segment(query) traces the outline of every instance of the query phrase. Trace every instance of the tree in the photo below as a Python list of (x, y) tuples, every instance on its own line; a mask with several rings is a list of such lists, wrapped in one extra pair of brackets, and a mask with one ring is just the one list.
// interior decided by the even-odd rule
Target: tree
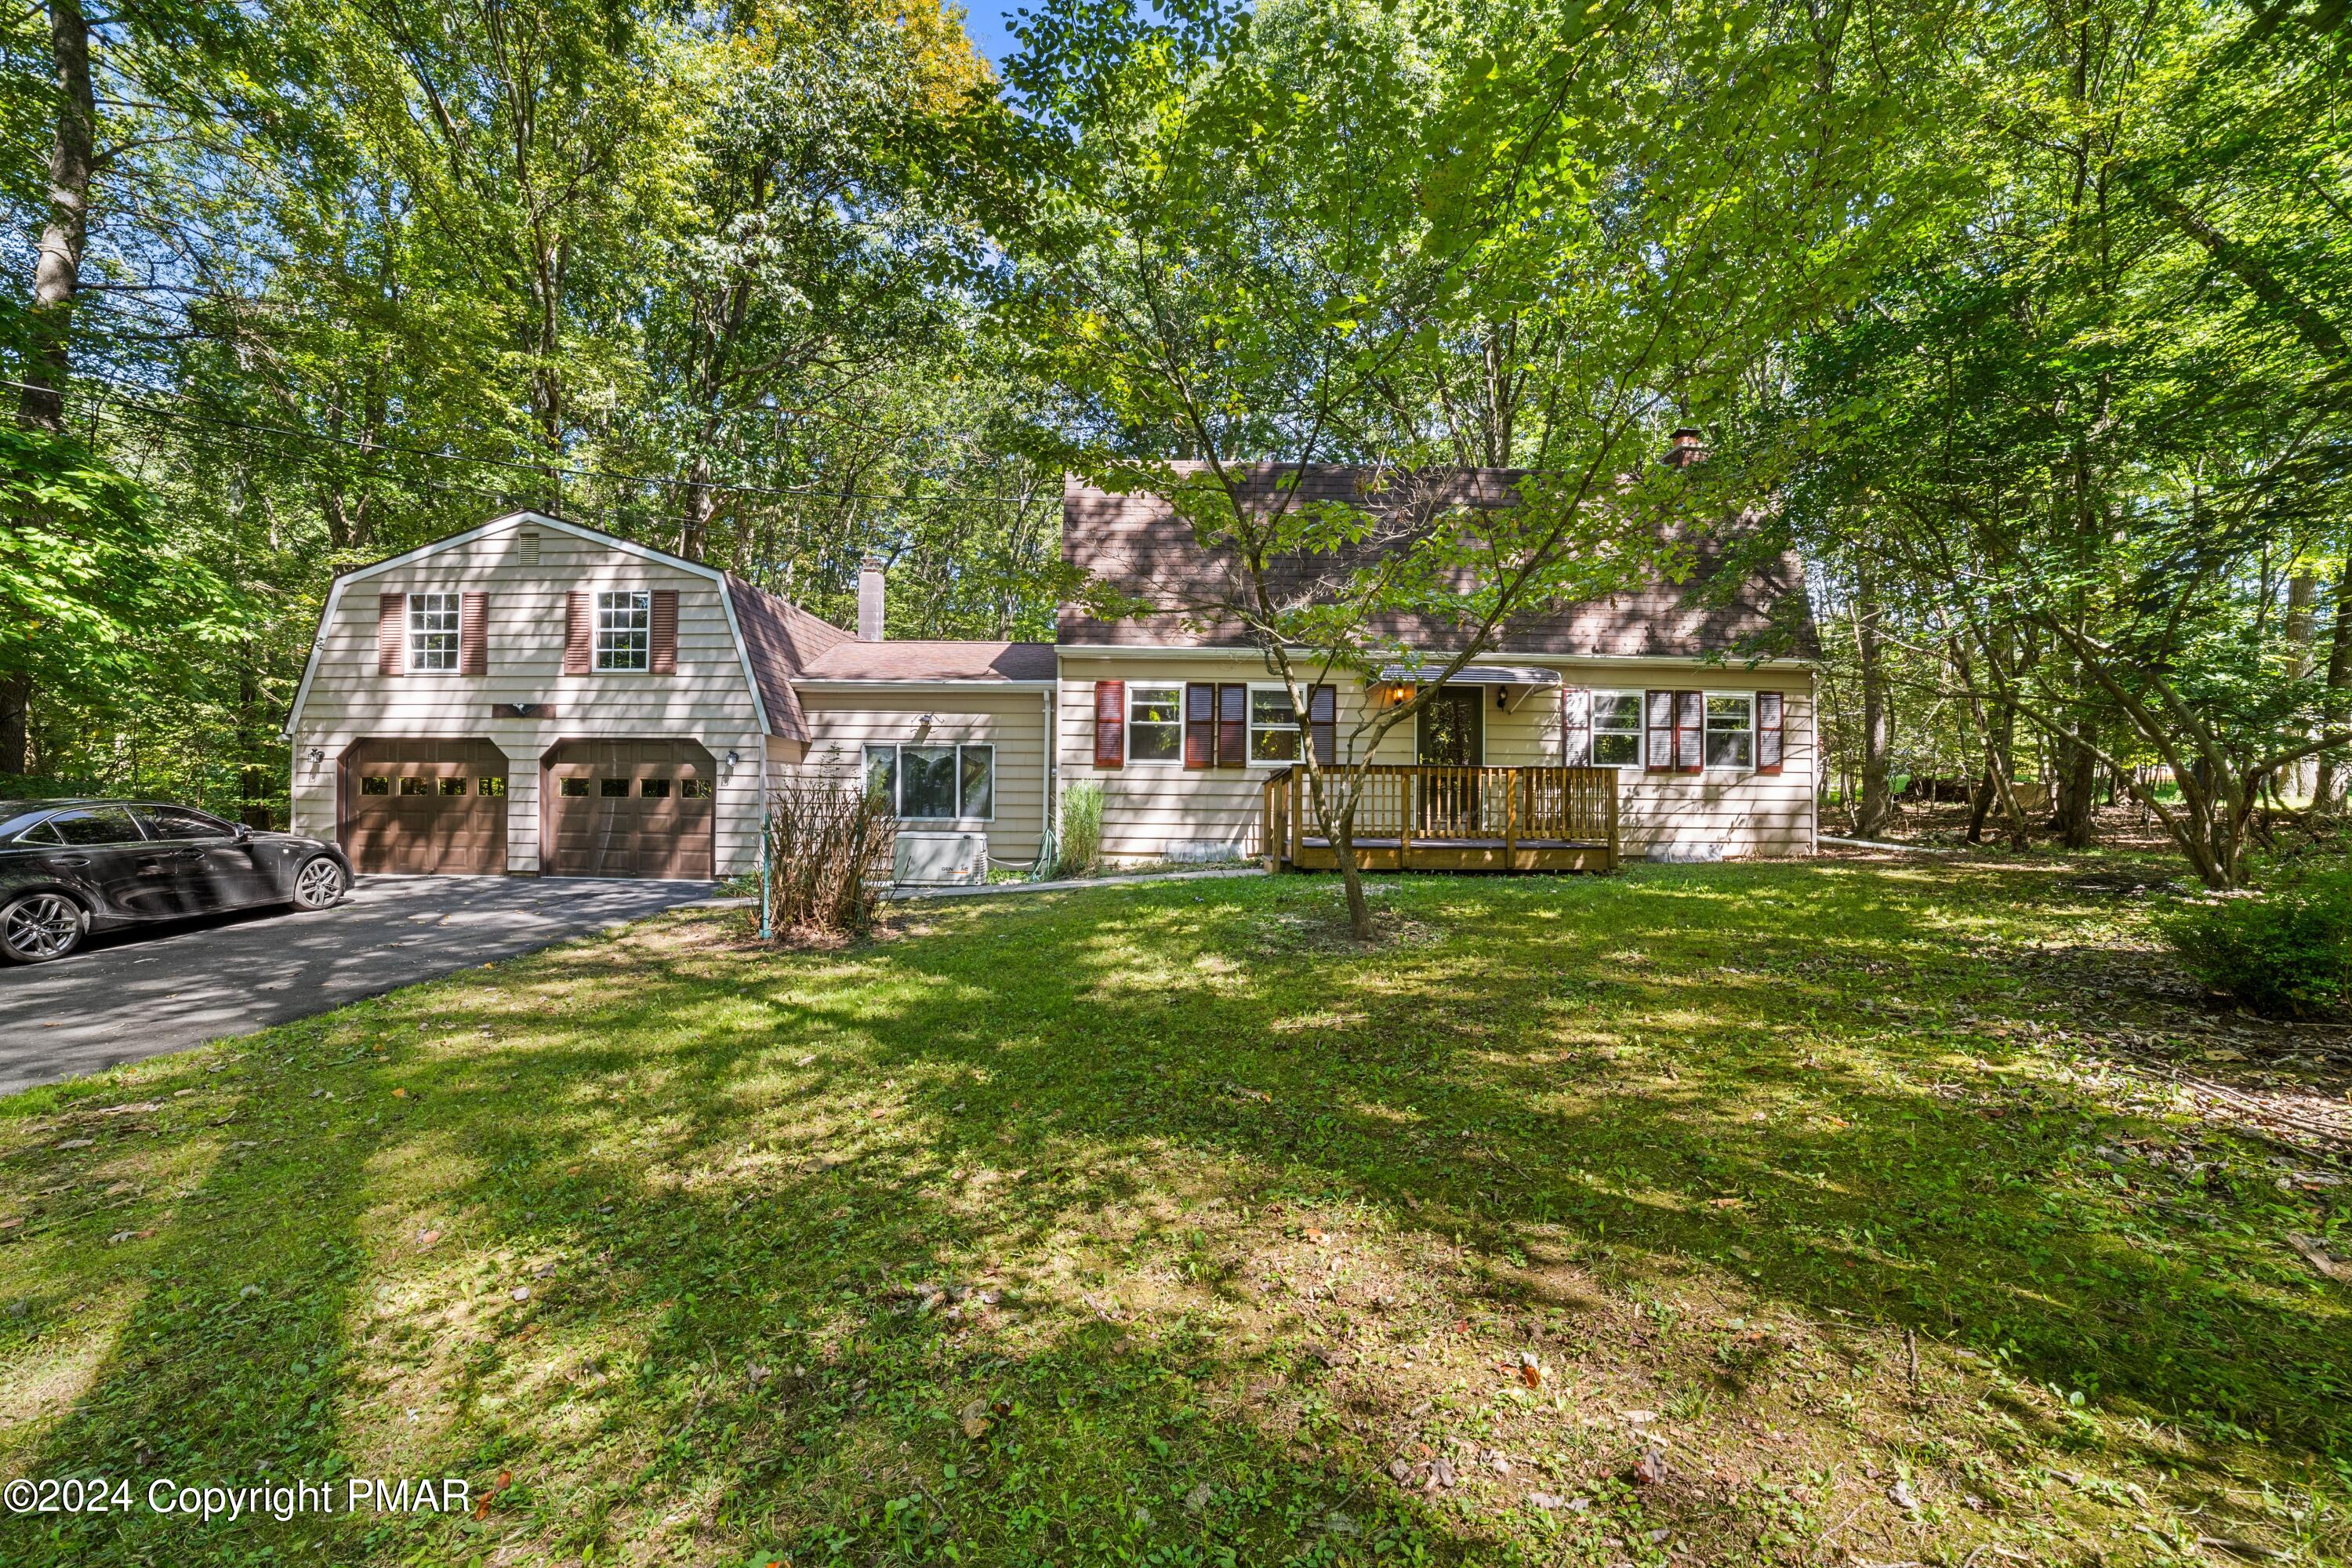
[[(1369, 710), (1333, 760), (1302, 756), (1313, 816), (1339, 849), (1353, 931), (1370, 931), (1351, 838), (1373, 747), (1524, 616), (1674, 568), (1666, 528), (1694, 516), (1695, 491), (1728, 511), (1735, 480), (1763, 466), (1662, 468), (1664, 427), (1719, 405), (1776, 340), (1851, 287), (1875, 247), (1913, 220), (1911, 199), (1863, 200), (1896, 104), (1891, 80), (1855, 79), (1844, 16), (1817, 27), (1709, 5), (1601, 6), (1567, 16), (1475, 10), (1426, 20), (1331, 0), (1141, 22), (1063, 2), (1032, 21), (1009, 77), (1032, 117), (1061, 138), (1026, 264), (1009, 310), (1041, 370), (1073, 395), (1073, 465), (1114, 487), (1161, 495), (1233, 574), (1212, 600), (1172, 607), (1244, 626), (1301, 712), (1321, 680), (1403, 659), (1426, 671), (1407, 700)], [(1283, 479), (1336, 460), (1392, 476), (1360, 499), (1304, 493)], [(1507, 506), (1462, 472), (1465, 459), (1519, 468)], [(1403, 619), (1447, 626), (1444, 649), (1401, 646), (1383, 629)]]

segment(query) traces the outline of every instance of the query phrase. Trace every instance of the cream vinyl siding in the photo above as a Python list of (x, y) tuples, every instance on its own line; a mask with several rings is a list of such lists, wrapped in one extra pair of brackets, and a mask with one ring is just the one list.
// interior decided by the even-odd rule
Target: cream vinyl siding
[(983, 743), (992, 746), (994, 818), (987, 823), (950, 819), (907, 823), (906, 832), (986, 828), (991, 858), (1008, 866), (1026, 866), (1035, 860), (1045, 823), (1047, 711), (1052, 692), (1040, 689), (992, 689), (983, 685), (940, 685), (896, 689), (828, 689), (819, 682), (796, 686), (811, 736), (803, 756), (775, 758), (779, 777), (824, 776), (852, 783), (862, 778), (864, 748), (869, 744)]
[[(463, 736), (490, 739), (507, 754), (509, 768), (508, 869), (528, 873), (540, 868), (540, 759), (562, 740), (683, 738), (701, 742), (720, 764), (716, 797), (717, 870), (723, 876), (755, 867), (764, 736), (717, 581), (520, 518), (394, 568), (347, 581), (331, 620), (321, 628), (320, 658), (294, 731), (293, 826), (299, 831), (334, 837), (338, 760), (352, 741), (376, 736)], [(677, 591), (677, 670), (673, 676), (637, 671), (565, 676), (562, 669), (569, 592), (671, 589)], [(379, 596), (384, 593), (471, 592), (486, 594), (487, 674), (378, 673), (376, 643)], [(551, 704), (552, 719), (495, 717), (494, 706), (515, 701)], [(517, 536), (539, 533), (539, 563), (523, 565)], [(741, 760), (732, 770), (724, 762), (730, 751)]]
[[(1060, 752), (1064, 785), (1082, 781), (1098, 782), (1104, 788), (1104, 855), (1118, 862), (1153, 861), (1214, 845), (1248, 858), (1260, 854), (1261, 785), (1279, 766), (1188, 769), (1181, 762), (1128, 762), (1118, 770), (1094, 767), (1094, 683), (1117, 679), (1133, 686), (1207, 682), (1278, 687), (1280, 683), (1255, 656), (1211, 658), (1089, 658), (1066, 651), (1061, 657)], [(1349, 731), (1362, 712), (1361, 683), (1343, 678), (1335, 680), (1338, 742), (1344, 756)], [(1382, 746), (1382, 760), (1411, 761), (1410, 737)]]
[[(1784, 757), (1780, 774), (1709, 768), (1698, 773), (1646, 773), (1641, 767), (1620, 769), (1620, 833), (1622, 852), (1628, 859), (1646, 856), (1655, 848), (1718, 847), (1727, 858), (1808, 856), (1815, 849), (1815, 765), (1813, 684), (1810, 671), (1800, 669), (1562, 665), (1567, 682), (1598, 690), (1676, 689), (1725, 693), (1779, 691), (1784, 695)], [(1506, 747), (1509, 756), (1497, 756), (1495, 732), (1489, 729), (1489, 760), (1516, 762), (1530, 742), (1514, 738)], [(1558, 762), (1560, 755), (1556, 710), (1546, 760)]]
[[(1729, 858), (1811, 854), (1815, 826), (1813, 705), (1811, 672), (1800, 668), (1727, 669), (1717, 667), (1531, 658), (1502, 652), (1486, 661), (1558, 668), (1567, 685), (1614, 690), (1681, 689), (1784, 693), (1785, 752), (1780, 774), (1709, 770), (1699, 774), (1646, 774), (1636, 767), (1620, 773), (1621, 845), (1626, 858), (1644, 857), (1654, 846), (1716, 846)], [(1252, 856), (1261, 853), (1259, 786), (1271, 769), (1184, 769), (1180, 763), (1129, 763), (1116, 771), (1093, 766), (1094, 689), (1099, 679), (1120, 679), (1133, 685), (1212, 681), (1275, 684), (1258, 658), (1095, 657), (1066, 649), (1061, 657), (1060, 745), (1063, 784), (1091, 778), (1105, 787), (1105, 855), (1119, 861), (1158, 860), (1181, 847), (1218, 843)], [(1485, 763), (1496, 766), (1557, 765), (1563, 761), (1559, 689), (1538, 689), (1512, 712), (1496, 708), (1491, 689), (1485, 693)], [(1345, 758), (1350, 728), (1363, 715), (1365, 690), (1360, 679), (1335, 679), (1339, 744)], [(1382, 738), (1377, 761), (1408, 764), (1416, 759), (1416, 726), (1409, 720)]]

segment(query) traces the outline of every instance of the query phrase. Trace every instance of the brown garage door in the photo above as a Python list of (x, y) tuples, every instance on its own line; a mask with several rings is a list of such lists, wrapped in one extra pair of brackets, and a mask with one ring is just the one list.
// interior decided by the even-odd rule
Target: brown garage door
[(709, 879), (713, 875), (715, 815), (713, 791), (716, 771), (710, 752), (690, 741), (573, 741), (551, 749), (545, 761), (543, 786), (550, 849), (545, 868), (550, 875)]
[(494, 743), (478, 738), (362, 740), (345, 755), (343, 845), (360, 872), (503, 874), (507, 862), (507, 757)]

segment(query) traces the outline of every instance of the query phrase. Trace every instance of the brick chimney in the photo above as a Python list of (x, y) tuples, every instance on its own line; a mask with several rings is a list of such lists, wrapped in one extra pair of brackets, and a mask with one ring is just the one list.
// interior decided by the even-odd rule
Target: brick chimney
[(885, 639), (885, 564), (879, 557), (868, 554), (861, 563), (857, 586), (857, 640), (877, 642)]
[(1679, 468), (1706, 460), (1706, 450), (1703, 444), (1702, 431), (1686, 426), (1675, 429), (1671, 434), (1669, 446), (1663, 460), (1669, 466)]

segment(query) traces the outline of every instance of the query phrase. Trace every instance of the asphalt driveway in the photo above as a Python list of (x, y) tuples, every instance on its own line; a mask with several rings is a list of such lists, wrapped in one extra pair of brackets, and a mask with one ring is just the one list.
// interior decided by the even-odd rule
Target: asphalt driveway
[(266, 1026), (707, 898), (710, 884), (580, 879), (362, 877), (341, 905), (314, 913), (270, 910), (107, 933), (68, 959), (36, 968), (0, 967), (0, 1094), (68, 1079)]

